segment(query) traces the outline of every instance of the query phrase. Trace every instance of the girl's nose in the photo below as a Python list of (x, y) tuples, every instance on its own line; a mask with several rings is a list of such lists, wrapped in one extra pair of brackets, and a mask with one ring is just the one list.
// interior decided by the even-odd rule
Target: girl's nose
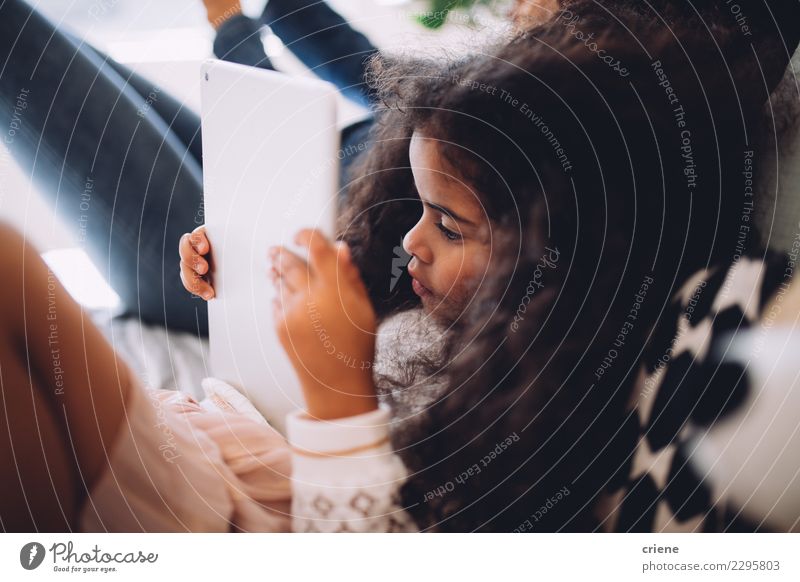
[(432, 253), (428, 244), (426, 244), (421, 220), (403, 237), (403, 247), (406, 252), (416, 258), (421, 262), (426, 263), (432, 262)]

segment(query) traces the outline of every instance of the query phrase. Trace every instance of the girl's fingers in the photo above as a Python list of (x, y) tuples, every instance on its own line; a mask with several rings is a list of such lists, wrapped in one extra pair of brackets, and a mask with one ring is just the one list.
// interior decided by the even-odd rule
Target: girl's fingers
[(337, 253), (337, 266), (339, 277), (352, 282), (361, 281), (360, 273), (358, 269), (352, 261), (352, 259), (349, 246), (343, 241), (338, 241), (333, 245)]
[(309, 249), (309, 259), (312, 273), (324, 273), (332, 281), (340, 281), (344, 280), (354, 284), (361, 284), (360, 272), (353, 263), (349, 247), (344, 241), (331, 242), (317, 229), (303, 229), (296, 234), (295, 242)]
[(191, 237), (194, 235), (184, 234), (181, 238), (179, 244), (179, 253), (181, 262), (190, 266), (197, 273), (201, 275), (207, 274), (209, 270), (209, 265), (208, 263), (191, 243)]
[(309, 266), (302, 258), (284, 247), (275, 247), (269, 251), (275, 273), (280, 282), (287, 287), (289, 291), (293, 293), (299, 291), (308, 286), (309, 274)]
[(268, 275), (271, 282), (276, 290), (276, 297), (283, 297), (290, 293), (294, 293), (295, 289), (289, 286), (286, 282), (280, 275), (277, 269), (274, 266), (270, 267)]
[(191, 259), (192, 260), (188, 263), (193, 270), (199, 275), (203, 276), (208, 274), (209, 269), (209, 265), (207, 261), (199, 255), (195, 254)]
[(202, 275), (206, 274), (209, 269), (208, 261), (202, 257), (190, 243), (190, 234), (186, 234), (181, 237), (179, 244), (179, 255), (182, 262), (192, 266), (195, 271)]
[(179, 252), (184, 259), (191, 254), (207, 255), (210, 249), (210, 244), (203, 230), (200, 232), (194, 231), (191, 233), (187, 233), (182, 236), (179, 242)]
[(206, 226), (201, 226), (192, 231), (190, 237), (190, 241), (195, 250), (201, 255), (207, 254), (210, 250), (210, 245), (206, 233)]
[(308, 255), (312, 273), (329, 271), (336, 265), (336, 250), (330, 241), (318, 229), (302, 229), (295, 235), (295, 243), (308, 248)]
[(285, 315), (283, 305), (280, 294), (273, 298), (271, 304), (273, 320), (279, 335), (285, 335), (286, 329)]
[(180, 266), (180, 278), (185, 288), (190, 292), (201, 297), (206, 300), (211, 300), (214, 296), (214, 291), (212, 286), (195, 272), (191, 266), (181, 261)]
[(190, 261), (192, 256), (196, 253), (191, 244), (190, 238), (191, 234), (187, 233), (182, 235), (179, 241), (179, 256), (182, 261)]

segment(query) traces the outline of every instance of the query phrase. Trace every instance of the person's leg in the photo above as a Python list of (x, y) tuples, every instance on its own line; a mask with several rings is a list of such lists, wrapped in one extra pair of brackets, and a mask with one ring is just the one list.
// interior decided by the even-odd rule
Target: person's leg
[(261, 39), (261, 23), (242, 14), (236, 14), (223, 22), (217, 29), (213, 47), (214, 54), (221, 60), (269, 70), (275, 70), (266, 54)]
[(124, 420), (126, 402), (131, 386), (128, 368), (43, 262), (36, 251), (24, 242), (21, 235), (0, 222), (0, 270), (3, 274), (3, 284), (0, 288), (0, 472), (4, 477), (3, 494), (0, 498), (0, 526), (5, 531), (60, 531), (74, 529), (83, 499), (105, 469), (108, 452)]
[(202, 176), (200, 164), (154, 108), (155, 101), (139, 93), (99, 54), (55, 29), (52, 24), (21, 0), (5, 0), (0, 6), (0, 106), (14, 121), (14, 133), (6, 135), (6, 144), (20, 164), (52, 202), (58, 215), (87, 247), (87, 251), (121, 297), (127, 312), (151, 323), (160, 323), (172, 328), (207, 334), (207, 312), (204, 303), (193, 299), (183, 288), (178, 277), (177, 245), (181, 234), (193, 230), (202, 219)]
[(267, 25), (296, 56), (319, 77), (332, 83), (347, 97), (364, 106), (370, 106), (374, 97), (365, 83), (365, 64), (378, 50), (364, 35), (356, 30), (323, 0), (268, 0), (264, 10), (258, 21), (241, 14), (237, 14), (225, 20), (217, 29), (214, 44), (214, 54), (220, 59), (241, 64), (272, 70), (273, 65), (265, 53), (261, 38), (261, 24)]
[(7, 532), (36, 531), (65, 531), (70, 529), (76, 518), (74, 502), (77, 496), (79, 482), (60, 420), (45, 395), (47, 391), (36, 379), (28, 376), (26, 364), (18, 345), (13, 345), (6, 333), (0, 333), (0, 470), (3, 476), (3, 495), (0, 504), (0, 530)]
[(93, 47), (85, 46), (88, 50), (92, 50), (122, 77), (129, 86), (142, 96), (149, 105), (148, 111), (143, 113), (143, 119), (147, 121), (150, 110), (167, 124), (171, 133), (175, 135), (183, 146), (187, 149), (199, 166), (202, 166), (202, 154), (201, 123), (199, 115), (194, 111), (152, 82), (134, 72), (128, 67), (111, 59)]
[(374, 101), (374, 96), (367, 86), (365, 81), (365, 64), (378, 50), (367, 37), (353, 28), (345, 19), (322, 0), (268, 0), (261, 19), (301, 61), (319, 77), (336, 85), (344, 95), (362, 105), (368, 106)]

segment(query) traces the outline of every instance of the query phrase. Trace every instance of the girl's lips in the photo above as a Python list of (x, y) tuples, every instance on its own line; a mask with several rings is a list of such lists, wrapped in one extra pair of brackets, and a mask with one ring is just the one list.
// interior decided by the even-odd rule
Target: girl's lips
[(416, 294), (422, 298), (432, 295), (431, 291), (423, 285), (416, 279), (412, 277), (412, 286), (413, 290)]

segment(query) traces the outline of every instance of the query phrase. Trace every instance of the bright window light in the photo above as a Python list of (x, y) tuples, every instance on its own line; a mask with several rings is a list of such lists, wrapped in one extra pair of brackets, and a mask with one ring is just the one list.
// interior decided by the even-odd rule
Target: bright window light
[(119, 308), (121, 302), (119, 297), (108, 284), (83, 250), (78, 247), (57, 249), (43, 253), (42, 256), (49, 267), (76, 301), (89, 310), (115, 310)]

